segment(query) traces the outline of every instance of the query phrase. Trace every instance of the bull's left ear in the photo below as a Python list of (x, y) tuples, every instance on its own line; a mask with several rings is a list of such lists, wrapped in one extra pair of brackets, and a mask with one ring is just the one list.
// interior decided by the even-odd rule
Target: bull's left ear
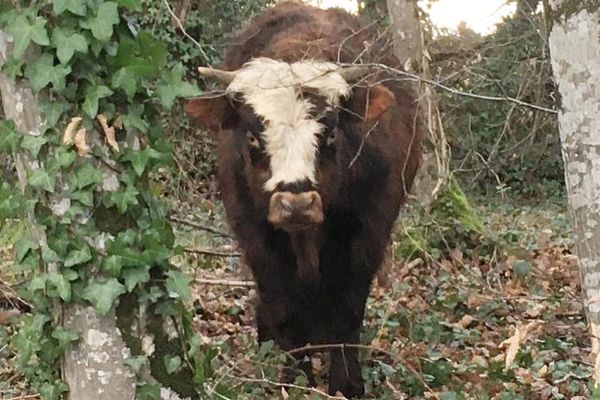
[(352, 105), (352, 110), (362, 117), (365, 121), (370, 122), (377, 120), (391, 107), (395, 100), (393, 92), (382, 84), (378, 84), (367, 88), (354, 88), (351, 101)]

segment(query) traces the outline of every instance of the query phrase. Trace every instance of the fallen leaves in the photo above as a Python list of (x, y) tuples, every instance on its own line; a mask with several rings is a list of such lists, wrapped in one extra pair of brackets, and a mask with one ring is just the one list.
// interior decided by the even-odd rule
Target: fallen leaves
[(539, 328), (543, 323), (543, 321), (536, 320), (531, 322), (524, 326), (520, 325), (515, 326), (513, 335), (509, 338), (503, 341), (500, 345), (500, 347), (506, 347), (508, 344), (508, 348), (505, 355), (505, 370), (508, 370), (514, 362), (521, 345), (528, 339), (530, 333)]

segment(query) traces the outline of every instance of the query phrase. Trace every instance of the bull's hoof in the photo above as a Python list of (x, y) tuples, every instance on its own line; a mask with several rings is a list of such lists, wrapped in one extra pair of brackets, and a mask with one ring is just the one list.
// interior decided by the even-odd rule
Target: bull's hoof
[(348, 398), (354, 398), (364, 396), (365, 392), (364, 390), (364, 386), (362, 382), (352, 382), (348, 381), (343, 383), (330, 383), (329, 390), (329, 395), (335, 396), (338, 392)]

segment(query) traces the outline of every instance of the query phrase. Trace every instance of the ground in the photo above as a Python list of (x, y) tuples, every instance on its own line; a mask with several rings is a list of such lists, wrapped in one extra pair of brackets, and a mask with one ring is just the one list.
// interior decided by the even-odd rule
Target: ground
[[(588, 386), (592, 368), (589, 357), (590, 345), (583, 314), (576, 257), (572, 255), (568, 220), (562, 205), (548, 204), (541, 206), (508, 205), (503, 201), (478, 201), (477, 213), (493, 241), (478, 239), (457, 247), (450, 242), (414, 252), (406, 260), (406, 227), (416, 222), (404, 217), (395, 234), (394, 259), (387, 285), (374, 284), (363, 328), (361, 351), (368, 399), (592, 399)], [(194, 325), (203, 342), (213, 350), (209, 367), (213, 374), (205, 387), (214, 399), (325, 399), (326, 385), (327, 357), (318, 352), (311, 360), (320, 386), (306, 389), (302, 376), (290, 385), (278, 384), (280, 368), (286, 357), (269, 343), (258, 346), (253, 321), (254, 290), (236, 252), (235, 241), (217, 233), (227, 233), (218, 204), (205, 201), (192, 207), (179, 206), (175, 225), (179, 245), (188, 250), (172, 261), (194, 275)], [(26, 384), (13, 369), (5, 336), (11, 331), (10, 324), (0, 328), (0, 357), (8, 361), (0, 366), (0, 398), (16, 398), (26, 392)], [(10, 240), (0, 240), (2, 265), (10, 266)], [(18, 233), (18, 229), (4, 227), (1, 238)], [(0, 277), (10, 281), (9, 269), (3, 268)]]

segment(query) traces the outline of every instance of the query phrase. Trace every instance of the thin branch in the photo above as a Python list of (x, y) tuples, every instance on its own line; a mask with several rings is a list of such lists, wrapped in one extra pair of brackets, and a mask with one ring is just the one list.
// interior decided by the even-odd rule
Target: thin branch
[[(482, 100), (498, 102), (509, 102), (524, 107), (553, 114), (558, 114), (557, 110), (529, 103), (507, 96), (497, 97), (464, 92), (452, 88), (440, 83), (440, 82), (429, 79), (423, 78), (415, 74), (413, 74), (379, 63), (370, 63), (361, 65), (375, 69), (380, 69), (391, 73), (409, 78), (412, 80), (423, 82), (451, 93), (457, 95), (474, 98)], [(339, 64), (345, 67), (356, 65), (354, 64)]]
[(220, 257), (240, 257), (243, 255), (240, 253), (236, 252), (232, 252), (220, 251), (209, 249), (200, 249), (186, 248), (183, 250), (187, 253), (197, 254), (209, 256)]
[(387, 355), (388, 356), (401, 363), (407, 369), (418, 379), (422, 382), (420, 383), (433, 394), (433, 398), (439, 399), (439, 398), (422, 378), (419, 373), (413, 367), (406, 363), (404, 359), (399, 355), (378, 347), (367, 345), (343, 343), (339, 343), (337, 344), (309, 345), (287, 351), (287, 353), (291, 355), (299, 353), (303, 353), (308, 351), (323, 350), (339, 349), (343, 350), (349, 348), (365, 349)]
[(236, 376), (229, 374), (232, 378), (243, 382), (256, 383), (261, 383), (270, 385), (281, 388), (297, 389), (311, 392), (332, 400), (343, 400), (347, 397), (333, 396), (328, 394), (317, 388), (311, 387), (306, 387), (293, 384), (276, 382), (265, 378), (249, 378)]
[(376, 121), (366, 133), (363, 138), (355, 155), (351, 161), (350, 162), (348, 166), (349, 170), (351, 168), (357, 160), (361, 154), (364, 146), (367, 139), (375, 128), (379, 125), (379, 121)]
[(170, 221), (180, 224), (185, 225), (201, 230), (208, 232), (221, 237), (226, 238), (233, 239), (232, 235), (218, 230), (211, 227), (182, 219), (177, 217), (171, 216)]
[(190, 35), (187, 32), (178, 16), (175, 15), (168, 2), (168, 0), (163, 0), (163, 2), (172, 18), (175, 20), (179, 28), (184, 35), (196, 45), (205, 59), (208, 60), (209, 58), (205, 51), (204, 52), (203, 46)]
[(242, 280), (238, 280), (216, 279), (196, 279), (195, 282), (203, 284), (212, 285), (228, 286), (237, 287), (254, 287), (255, 285), (254, 281)]

